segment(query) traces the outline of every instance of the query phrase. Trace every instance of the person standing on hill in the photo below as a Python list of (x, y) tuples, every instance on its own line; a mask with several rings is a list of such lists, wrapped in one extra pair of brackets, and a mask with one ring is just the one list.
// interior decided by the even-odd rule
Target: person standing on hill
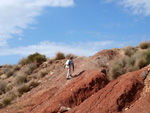
[(72, 66), (74, 72), (74, 64), (73, 57), (70, 57), (66, 62), (64, 66), (66, 66), (64, 67), (68, 69), (68, 71), (66, 79), (69, 80), (69, 76), (73, 76), (71, 74), (71, 68)]

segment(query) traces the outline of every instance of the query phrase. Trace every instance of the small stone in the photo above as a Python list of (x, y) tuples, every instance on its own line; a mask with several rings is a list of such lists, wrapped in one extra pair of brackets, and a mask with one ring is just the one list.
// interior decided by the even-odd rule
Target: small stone
[(125, 108), (125, 111), (129, 110), (127, 109), (129, 108)]
[(146, 77), (148, 75), (148, 71), (143, 71), (142, 74), (142, 76)]

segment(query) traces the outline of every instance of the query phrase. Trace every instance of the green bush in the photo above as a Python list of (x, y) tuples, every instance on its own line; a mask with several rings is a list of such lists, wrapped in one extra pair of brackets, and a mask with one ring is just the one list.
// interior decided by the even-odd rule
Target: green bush
[(142, 50), (143, 49), (147, 49), (149, 47), (149, 43), (146, 41), (142, 42), (139, 44), (139, 46)]
[(30, 55), (26, 58), (24, 58), (18, 63), (22, 65), (33, 63), (37, 63), (35, 64), (39, 65), (46, 61), (46, 56), (44, 55), (42, 55), (38, 53), (35, 53)]
[(131, 56), (136, 52), (136, 48), (131, 46), (126, 46), (124, 49), (124, 51), (125, 55), (130, 56)]
[(38, 64), (41, 64), (46, 61), (46, 56), (44, 55), (38, 54), (40, 53), (34, 53), (36, 54), (32, 54), (28, 56), (27, 61), (29, 63), (33, 63), (34, 62)]
[(55, 60), (58, 60), (65, 59), (65, 57), (64, 53), (60, 52), (59, 51), (56, 55)]

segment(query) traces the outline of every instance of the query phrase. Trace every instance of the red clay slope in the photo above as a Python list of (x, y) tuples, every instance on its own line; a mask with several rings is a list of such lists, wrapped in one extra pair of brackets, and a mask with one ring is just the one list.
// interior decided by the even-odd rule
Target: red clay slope
[[(131, 105), (140, 98), (140, 95), (143, 89), (144, 85), (144, 81), (145, 77), (144, 78), (141, 74), (144, 70), (143, 68), (143, 70), (132, 72), (126, 74), (111, 82), (104, 88), (99, 91), (85, 101), (79, 106), (76, 107), (72, 110), (68, 112), (71, 113), (108, 113), (123, 112), (125, 108), (129, 107)], [(133, 110), (133, 112), (137, 112), (134, 110)]]
[[(148, 92), (144, 97), (141, 97), (141, 93), (145, 85), (144, 83), (145, 77), (141, 75), (143, 71), (148, 69), (147, 68), (137, 71), (128, 73), (123, 75), (117, 79), (108, 83), (108, 81), (105, 74), (101, 72), (101, 69), (106, 69), (110, 62), (120, 56), (116, 51), (108, 50), (104, 50), (89, 58), (85, 59), (75, 59), (75, 70), (72, 74), (76, 76), (69, 80), (65, 80), (67, 70), (64, 70), (63, 65), (65, 61), (59, 61), (55, 62), (46, 68), (50, 68), (51, 71), (45, 78), (41, 79), (41, 84), (37, 87), (33, 89), (29, 92), (22, 95), (22, 97), (18, 98), (12, 104), (5, 108), (0, 110), (0, 113), (55, 113), (59, 112), (80, 113), (109, 113), (122, 112), (137, 113), (137, 109), (145, 113), (150, 110), (148, 105), (150, 105), (149, 97), (150, 97)], [(147, 105), (143, 105), (144, 101), (145, 101)], [(141, 105), (143, 109), (138, 107)]]
[(59, 108), (65, 107), (74, 108), (72, 107), (80, 105), (83, 101), (96, 92), (104, 87), (105, 87), (106, 84), (108, 84), (108, 81), (103, 73), (101, 73), (95, 70), (88, 70), (84, 72), (81, 75), (70, 82), (58, 93), (52, 98), (55, 98), (51, 100), (41, 106), (39, 106), (41, 107), (33, 112), (34, 113), (56, 113), (62, 109)]

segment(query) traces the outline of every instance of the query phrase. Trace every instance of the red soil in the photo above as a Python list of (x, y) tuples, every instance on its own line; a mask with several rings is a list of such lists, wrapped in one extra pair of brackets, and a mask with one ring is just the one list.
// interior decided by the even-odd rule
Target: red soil
[(75, 59), (75, 71), (71, 73), (74, 77), (69, 80), (65, 79), (67, 71), (63, 67), (65, 60), (61, 61), (57, 61), (45, 68), (49, 68), (51, 71), (45, 78), (41, 79), (41, 84), (37, 87), (33, 89), (29, 92), (22, 95), (22, 97), (18, 98), (12, 102), (12, 104), (2, 109), (0, 109), (0, 113), (55, 113), (59, 112), (64, 113), (62, 112), (75, 113), (115, 113), (119, 112), (136, 113), (150, 113), (150, 94), (148, 91), (145, 95), (141, 96), (142, 92), (149, 86), (146, 86), (144, 81), (147, 77), (142, 75), (143, 71), (147, 70), (147, 67), (140, 70), (128, 73), (121, 76), (117, 79), (110, 82), (107, 80), (106, 73), (103, 69), (107, 69), (107, 65), (120, 56), (118, 52), (110, 50), (104, 50), (91, 57), (80, 59)]

